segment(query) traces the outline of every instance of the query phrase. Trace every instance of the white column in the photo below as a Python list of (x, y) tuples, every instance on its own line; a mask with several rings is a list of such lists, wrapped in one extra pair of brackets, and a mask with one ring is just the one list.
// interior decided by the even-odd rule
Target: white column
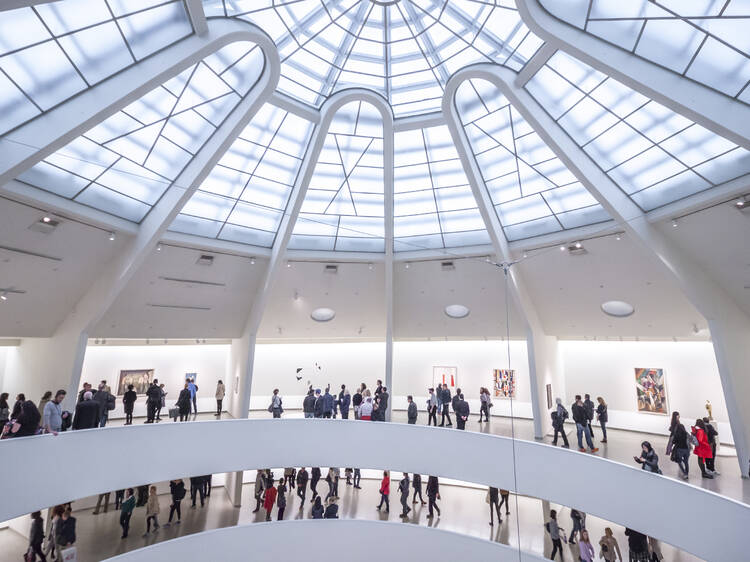
[[(542, 439), (551, 427), (551, 419), (547, 413), (546, 400), (546, 384), (551, 384), (555, 395), (565, 396), (564, 379), (559, 359), (557, 339), (545, 333), (535, 307), (525, 287), (518, 269), (511, 266), (507, 272), (507, 279), (512, 299), (525, 323), (534, 431), (535, 439)], [(462, 82), (470, 77), (464, 71), (460, 71), (447, 82), (442, 105), (444, 114), (480, 212), (492, 242), (498, 261), (508, 263), (513, 261), (509, 247), (474, 155), (458, 114), (454, 101), (455, 93)], [(509, 299), (505, 306), (512, 306)], [(503, 315), (506, 311), (497, 311)]]
[(750, 378), (747, 374), (747, 367), (750, 363), (750, 318), (734, 301), (722, 286), (705, 271), (686, 253), (671, 243), (661, 231), (648, 221), (647, 217), (546, 112), (527, 91), (514, 85), (515, 72), (494, 65), (480, 64), (460, 72), (463, 77), (485, 79), (496, 85), (561, 160), (577, 177), (597, 200), (644, 251), (664, 267), (693, 305), (708, 320), (741, 472), (747, 478), (750, 459)]
[(386, 421), (391, 421), (394, 397), (393, 376), (393, 356), (394, 292), (394, 137), (393, 118), (390, 110), (384, 111), (381, 107), (381, 113), (389, 117), (383, 120), (384, 145), (384, 194), (385, 268), (385, 299), (386, 315), (385, 354), (385, 384), (388, 390), (390, 399), (386, 415)]

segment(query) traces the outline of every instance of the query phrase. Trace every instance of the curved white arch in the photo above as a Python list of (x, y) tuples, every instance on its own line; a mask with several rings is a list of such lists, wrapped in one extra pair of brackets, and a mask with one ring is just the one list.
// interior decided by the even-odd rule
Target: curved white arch
[[(541, 444), (484, 434), (414, 425), (319, 419), (253, 420), (234, 420), (114, 427), (8, 440), (0, 443), (1, 456), (10, 461), (10, 471), (0, 483), (0, 520), (10, 519), (51, 505), (115, 489), (195, 474), (207, 474), (270, 466), (356, 466), (434, 475), (504, 488), (527, 495), (578, 508), (601, 518), (642, 531), (707, 560), (742, 560), (747, 556), (744, 542), (739, 540), (750, 526), (750, 506), (687, 484), (594, 456)], [(692, 533), (696, 506), (722, 524), (713, 526), (710, 533)], [(377, 443), (377, 447), (341, 447), (341, 443)], [(655, 498), (669, 510), (645, 508)]]
[[(335, 544), (351, 550), (356, 562), (381, 562), (385, 560), (443, 560), (447, 552), (458, 552), (472, 560), (507, 562), (538, 562), (545, 558), (518, 550), (506, 545), (453, 532), (416, 525), (376, 521), (352, 520), (312, 520), (311, 519), (249, 524), (208, 531), (162, 542), (110, 558), (110, 562), (151, 562), (155, 560), (173, 560), (203, 562), (210, 551), (213, 560), (238, 560), (250, 557), (254, 562), (276, 562), (280, 560), (310, 560), (311, 548)], [(373, 542), (377, 542), (377, 548), (368, 548)], [(384, 535), (388, 540), (378, 541)]]

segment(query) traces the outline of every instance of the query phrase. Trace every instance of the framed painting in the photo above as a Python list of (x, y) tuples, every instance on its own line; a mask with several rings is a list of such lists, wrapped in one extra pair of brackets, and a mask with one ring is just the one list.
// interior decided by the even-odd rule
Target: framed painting
[(546, 384), (546, 393), (547, 409), (551, 409), (553, 405), (552, 394), (552, 385), (550, 384)]
[(454, 390), (457, 386), (457, 367), (433, 366), (433, 387), (437, 387), (439, 385), (447, 384), (449, 389)]
[(191, 380), (195, 383), (197, 383), (197, 373), (193, 372), (194, 373), (185, 373), (185, 382), (189, 382)]
[(145, 394), (154, 378), (155, 369), (139, 369), (135, 370), (120, 370), (117, 389), (117, 395), (123, 395), (127, 390), (128, 386), (132, 384), (134, 387), (134, 391), (138, 394)]
[(515, 393), (516, 389), (515, 384), (515, 370), (497, 369), (493, 369), (493, 385), (495, 397), (506, 398), (515, 398)]
[(635, 377), (637, 404), (638, 412), (665, 415), (669, 415), (667, 400), (665, 374), (663, 369), (659, 368), (635, 368)]

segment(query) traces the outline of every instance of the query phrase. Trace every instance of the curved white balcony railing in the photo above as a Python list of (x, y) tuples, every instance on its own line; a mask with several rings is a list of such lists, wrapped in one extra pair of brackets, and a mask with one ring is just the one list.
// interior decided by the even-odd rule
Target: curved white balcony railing
[[(547, 445), (478, 433), (393, 423), (366, 423), (350, 420), (288, 419), (234, 420), (114, 427), (8, 440), (0, 443), (0, 455), (10, 463), (10, 470), (0, 482), (0, 520), (7, 520), (50, 505), (125, 487), (181, 477), (266, 467), (301, 466), (352, 466), (427, 474), (499, 487), (568, 506), (574, 506), (599, 517), (641, 531), (707, 560), (742, 560), (747, 556), (742, 536), (750, 526), (750, 506), (691, 485), (602, 458)], [(697, 506), (717, 524), (706, 533), (692, 533)]]
[[(306, 560), (323, 558), (312, 553), (333, 544), (343, 548), (358, 562), (382, 562), (386, 560), (444, 560), (447, 553), (460, 552), (463, 558), (474, 560), (491, 560), (501, 562), (541, 562), (543, 558), (502, 544), (457, 533), (415, 525), (363, 520), (291, 520), (271, 523), (256, 523), (208, 531), (166, 541), (111, 558), (106, 562), (151, 562), (155, 560), (174, 560), (204, 562), (209, 552), (211, 560), (233, 560), (250, 559), (256, 562), (277, 562), (281, 560)], [(388, 540), (377, 540), (387, 535)]]

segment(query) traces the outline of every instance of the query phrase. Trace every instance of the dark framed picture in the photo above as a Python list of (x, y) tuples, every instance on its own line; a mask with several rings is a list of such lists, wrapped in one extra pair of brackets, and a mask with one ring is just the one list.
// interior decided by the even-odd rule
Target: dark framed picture
[(117, 390), (117, 395), (123, 395), (127, 390), (128, 385), (132, 384), (134, 387), (134, 391), (138, 394), (145, 394), (154, 378), (155, 369), (137, 369), (135, 370), (121, 370), (119, 376)]

